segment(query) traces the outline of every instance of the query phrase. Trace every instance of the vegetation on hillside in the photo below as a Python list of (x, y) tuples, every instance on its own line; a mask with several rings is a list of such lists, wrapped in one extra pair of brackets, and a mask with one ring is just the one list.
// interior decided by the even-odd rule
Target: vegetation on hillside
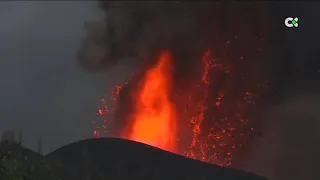
[(19, 139), (20, 140), (16, 140), (13, 132), (5, 132), (2, 136), (2, 140), (0, 144), (0, 174), (1, 180), (59, 180), (58, 176), (56, 175), (55, 171), (51, 162), (41, 155), (23, 147), (22, 144), (22, 140), (21, 135)]

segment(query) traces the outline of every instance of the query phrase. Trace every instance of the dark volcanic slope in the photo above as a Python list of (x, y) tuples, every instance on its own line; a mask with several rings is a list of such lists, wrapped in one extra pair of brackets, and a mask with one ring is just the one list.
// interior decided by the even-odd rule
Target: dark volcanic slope
[(97, 180), (106, 178), (111, 179), (170, 179), (174, 180), (183, 179), (204, 179), (225, 180), (230, 179), (263, 180), (264, 178), (249, 173), (221, 167), (183, 157), (166, 151), (143, 144), (127, 140), (112, 138), (101, 138), (97, 139), (83, 140), (63, 147), (46, 156), (59, 160), (63, 167), (62, 170), (63, 176), (67, 179), (82, 179), (86, 177)]

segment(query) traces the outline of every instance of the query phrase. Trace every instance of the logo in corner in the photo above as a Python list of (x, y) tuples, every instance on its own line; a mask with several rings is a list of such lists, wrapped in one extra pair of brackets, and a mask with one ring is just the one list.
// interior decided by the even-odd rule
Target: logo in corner
[(286, 18), (284, 22), (285, 26), (289, 28), (294, 27), (296, 27), (297, 29), (298, 25), (298, 18), (297, 17), (293, 18), (291, 17), (287, 17), (289, 18)]

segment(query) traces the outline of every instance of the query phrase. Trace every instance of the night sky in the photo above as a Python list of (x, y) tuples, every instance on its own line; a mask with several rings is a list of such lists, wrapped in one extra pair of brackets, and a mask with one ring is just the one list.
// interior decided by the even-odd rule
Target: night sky
[(112, 70), (102, 74), (89, 74), (76, 64), (76, 54), (82, 40), (85, 36), (85, 30), (83, 25), (84, 21), (99, 21), (103, 19), (103, 13), (97, 8), (97, 3), (81, 2), (0, 2), (0, 9), (0, 100), (0, 132), (13, 129), (18, 132), (22, 132), (23, 137), (26, 146), (32, 149), (36, 149), (38, 139), (42, 136), (44, 153), (69, 143), (92, 135), (91, 122), (98, 106), (100, 97), (110, 90), (114, 84), (121, 82), (126, 77), (108, 78), (121, 68), (116, 67)]
[[(91, 121), (98, 106), (100, 98), (112, 88), (114, 84), (120, 83), (129, 76), (123, 74), (125, 67), (115, 67), (108, 72), (100, 73), (87, 73), (76, 64), (76, 54), (82, 38), (86, 35), (82, 24), (86, 21), (103, 20), (103, 14), (98, 8), (96, 3), (82, 2), (22, 2), (0, 2), (0, 132), (11, 129), (22, 133), (26, 146), (35, 150), (38, 139), (42, 136), (44, 153), (77, 140), (92, 136), (92, 130)], [(263, 117), (269, 128), (264, 133), (263, 139), (244, 157), (242, 162), (238, 163), (238, 167), (273, 178), (276, 171), (283, 171), (284, 166), (298, 173), (299, 168), (294, 164), (304, 164), (304, 167), (320, 167), (314, 162), (320, 149), (318, 143), (320, 135), (320, 115), (319, 111), (320, 103), (319, 93), (315, 90), (320, 83), (319, 78), (313, 78), (320, 69), (318, 61), (319, 46), (318, 46), (320, 27), (317, 22), (320, 15), (319, 8), (320, 4), (298, 4), (286, 14), (290, 16), (299, 16), (299, 29), (287, 29), (287, 40), (284, 44), (274, 45), (269, 57), (271, 62), (266, 68), (276, 79), (283, 83), (281, 89), (284, 93), (280, 98), (284, 99), (271, 107), (265, 108)], [(314, 171), (310, 168), (300, 169), (303, 176), (293, 175), (289, 179), (312, 179)], [(286, 53), (290, 53), (290, 58), (282, 62), (282, 56), (277, 56), (286, 49)], [(284, 29), (283, 17), (279, 15), (279, 28)], [(302, 77), (296, 81), (294, 77)], [(305, 176), (310, 174), (310, 178)]]

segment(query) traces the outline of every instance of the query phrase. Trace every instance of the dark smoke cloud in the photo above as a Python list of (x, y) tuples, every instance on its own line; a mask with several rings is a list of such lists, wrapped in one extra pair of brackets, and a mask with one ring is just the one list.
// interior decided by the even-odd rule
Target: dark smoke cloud
[[(79, 62), (88, 69), (98, 69), (114, 63), (118, 61), (123, 61), (123, 57), (135, 57), (134, 60), (126, 61), (120, 63), (132, 64), (138, 66), (145, 63), (145, 61), (151, 61), (155, 53), (164, 48), (169, 48), (173, 53), (175, 57), (176, 68), (180, 68), (179, 73), (184, 72), (186, 76), (195, 71), (196, 65), (206, 49), (210, 46), (215, 45), (217, 56), (223, 56), (224, 52), (220, 51), (226, 42), (231, 40), (235, 36), (240, 36), (247, 45), (252, 44), (252, 39), (266, 33), (267, 13), (268, 6), (256, 4), (218, 3), (184, 3), (176, 2), (172, 3), (154, 2), (147, 3), (143, 2), (103, 2), (102, 7), (106, 14), (106, 28), (103, 45), (106, 47), (106, 58), (95, 61), (92, 59), (83, 59)], [(254, 48), (252, 47), (242, 47), (239, 53), (244, 50)]]

